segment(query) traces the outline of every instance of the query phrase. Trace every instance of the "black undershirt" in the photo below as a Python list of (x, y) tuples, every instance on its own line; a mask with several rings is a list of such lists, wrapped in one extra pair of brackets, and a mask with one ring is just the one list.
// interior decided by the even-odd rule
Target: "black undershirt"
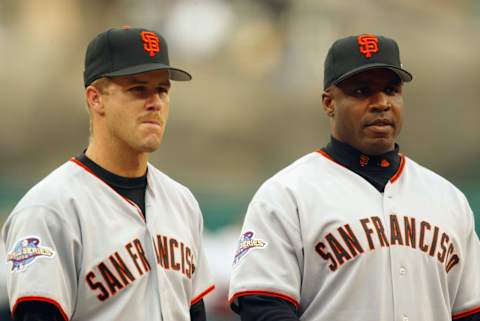
[(396, 143), (394, 150), (380, 155), (373, 156), (365, 155), (351, 146), (331, 137), (330, 143), (325, 147), (321, 149), (332, 158), (336, 162), (344, 166), (364, 178), (379, 191), (383, 193), (385, 187), (388, 182), (396, 173), (400, 167), (401, 159), (399, 152), (399, 147)]
[[(331, 142), (321, 150), (332, 158), (336, 163), (340, 164), (359, 175), (365, 179), (380, 192), (383, 193), (384, 189), (390, 178), (394, 176), (400, 166), (401, 159), (399, 155), (399, 148), (396, 144), (394, 150), (381, 155), (373, 156), (368, 156), (350, 146), (331, 137)], [(257, 295), (238, 297), (238, 306), (232, 304), (232, 310), (239, 314), (242, 321), (299, 321), (299, 315), (295, 305), (290, 302), (280, 298), (268, 296)]]
[[(101, 167), (90, 159), (83, 153), (75, 158), (88, 168), (98, 177), (110, 186), (121, 195), (136, 203), (145, 218), (145, 195), (147, 184), (146, 174), (140, 177), (132, 178), (123, 177), (112, 173)], [(64, 321), (64, 319), (55, 305), (46, 302), (38, 301), (26, 301), (20, 303), (15, 311), (14, 320), (17, 321)], [(191, 306), (190, 311), (190, 316), (192, 321), (206, 321), (206, 311), (203, 299)]]
[(143, 215), (145, 215), (145, 195), (147, 184), (147, 179), (146, 172), (143, 176), (134, 178), (124, 177), (114, 174), (103, 168), (90, 159), (83, 153), (76, 158), (87, 167), (98, 177), (104, 181), (118, 193), (134, 202), (141, 210)]

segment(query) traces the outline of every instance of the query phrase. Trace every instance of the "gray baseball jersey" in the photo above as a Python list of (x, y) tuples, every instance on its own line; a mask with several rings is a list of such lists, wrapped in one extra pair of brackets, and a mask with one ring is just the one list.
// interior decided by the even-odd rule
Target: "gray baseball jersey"
[(3, 244), (3, 242), (0, 242), (0, 263), (0, 275), (0, 311), (5, 305), (5, 308), (8, 304), (8, 298), (6, 288), (6, 276), (7, 270), (6, 265), (2, 263), (5, 261), (6, 255)]
[(147, 184), (145, 200), (146, 220), (133, 202), (121, 196), (79, 162), (73, 159), (54, 171), (30, 190), (13, 210), (2, 230), (2, 238), (5, 243), (8, 264), (7, 283), (10, 306), (13, 312), (20, 301), (37, 300), (53, 303), (60, 310), (65, 320), (91, 321), (122, 320), (190, 320), (189, 308), (213, 289), (202, 244), (203, 221), (200, 209), (194, 197), (187, 188), (174, 181), (148, 163)]
[(333, 161), (320, 151), (306, 155), (265, 182), (257, 192), (248, 208), (238, 249), (235, 256), (230, 286), (229, 301), (235, 303), (238, 297), (248, 295), (268, 295), (282, 298), (296, 305), (302, 320), (388, 320), (447, 321), (480, 312), (480, 243), (474, 229), (474, 217), (466, 199), (460, 191), (443, 178), (403, 156), (399, 170), (386, 185), (384, 193), (379, 192), (363, 178)]

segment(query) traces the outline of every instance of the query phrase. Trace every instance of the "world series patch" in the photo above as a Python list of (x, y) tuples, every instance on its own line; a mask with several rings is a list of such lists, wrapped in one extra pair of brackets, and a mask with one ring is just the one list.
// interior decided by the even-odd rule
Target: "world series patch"
[(51, 248), (47, 247), (39, 246), (40, 242), (40, 238), (35, 236), (30, 237), (17, 241), (17, 242), (11, 252), (7, 253), (7, 262), (12, 261), (11, 272), (21, 272), (23, 271), (38, 258), (41, 257), (52, 258), (55, 253)]
[(235, 265), (245, 256), (252, 250), (257, 249), (261, 249), (265, 248), (268, 244), (268, 243), (260, 239), (253, 239), (254, 233), (253, 231), (246, 231), (241, 237), (239, 241), (239, 246), (234, 258), (233, 265)]

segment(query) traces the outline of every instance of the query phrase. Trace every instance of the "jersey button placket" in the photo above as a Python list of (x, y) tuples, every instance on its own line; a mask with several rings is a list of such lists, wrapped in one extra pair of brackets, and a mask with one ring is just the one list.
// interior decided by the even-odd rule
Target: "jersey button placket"
[(151, 261), (151, 269), (152, 277), (155, 283), (160, 286), (153, 286), (155, 290), (156, 295), (156, 299), (154, 301), (159, 308), (159, 315), (160, 321), (164, 320), (163, 311), (163, 305), (166, 304), (164, 300), (163, 289), (162, 282), (163, 282), (161, 273), (164, 271), (159, 267), (155, 254), (156, 250), (155, 239), (157, 232), (156, 226), (158, 223), (155, 216), (147, 216), (147, 213), (151, 213), (154, 208), (150, 205), (154, 201), (150, 199), (154, 197), (154, 195), (151, 190), (147, 189), (147, 193), (145, 197), (145, 219), (146, 217), (145, 227), (147, 236), (147, 240), (149, 240), (148, 245), (146, 245), (148, 254), (149, 261)]
[(401, 210), (397, 204), (398, 200), (396, 196), (401, 191), (397, 190), (401, 187), (396, 183), (388, 183), (385, 188), (384, 197), (385, 213), (388, 213), (388, 238), (390, 242), (390, 255), (392, 284), (394, 313), (395, 317), (393, 319), (401, 321), (408, 321), (409, 308), (412, 305), (410, 291), (412, 291), (408, 274), (408, 262), (406, 259), (402, 241), (397, 238), (392, 238), (392, 224), (400, 225), (396, 228), (401, 228)]
[[(402, 272), (399, 268), (398, 259), (395, 254), (396, 252), (395, 248), (396, 247), (392, 248), (391, 243), (388, 248), (388, 253), (390, 261), (390, 273), (392, 285), (393, 297), (393, 314), (392, 319), (398, 319), (398, 314), (400, 317), (399, 319), (403, 321), (404, 316), (401, 312), (401, 305), (398, 299), (401, 291), (398, 287), (401, 283)], [(385, 187), (383, 198), (383, 211), (385, 223), (386, 236), (390, 244), (391, 238), (391, 216), (396, 215), (392, 188), (392, 184), (388, 183)]]

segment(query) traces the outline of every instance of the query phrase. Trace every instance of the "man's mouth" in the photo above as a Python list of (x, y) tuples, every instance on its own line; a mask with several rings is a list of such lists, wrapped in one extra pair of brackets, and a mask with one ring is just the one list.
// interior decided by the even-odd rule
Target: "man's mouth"
[(395, 127), (393, 122), (391, 120), (387, 119), (376, 119), (376, 120), (369, 122), (368, 121), (365, 127), (374, 127), (372, 126), (379, 127), (387, 127), (387, 126), (391, 127)]

